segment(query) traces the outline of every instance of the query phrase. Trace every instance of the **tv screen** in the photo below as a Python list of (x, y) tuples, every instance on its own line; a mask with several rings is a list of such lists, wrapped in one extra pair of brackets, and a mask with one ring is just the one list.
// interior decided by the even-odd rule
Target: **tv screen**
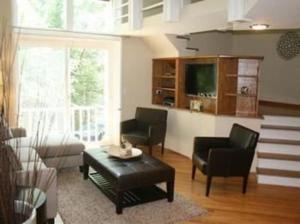
[(216, 65), (214, 64), (186, 64), (185, 69), (185, 90), (186, 94), (195, 95), (203, 95), (201, 94), (207, 95), (207, 94), (211, 95), (215, 95), (216, 93)]

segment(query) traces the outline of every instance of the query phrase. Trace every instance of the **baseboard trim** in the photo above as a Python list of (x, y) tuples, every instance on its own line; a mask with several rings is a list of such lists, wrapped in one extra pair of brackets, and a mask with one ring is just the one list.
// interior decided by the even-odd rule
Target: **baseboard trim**
[(259, 105), (262, 106), (279, 107), (283, 108), (296, 110), (300, 110), (300, 105), (298, 104), (287, 103), (279, 102), (271, 101), (263, 100), (259, 100)]

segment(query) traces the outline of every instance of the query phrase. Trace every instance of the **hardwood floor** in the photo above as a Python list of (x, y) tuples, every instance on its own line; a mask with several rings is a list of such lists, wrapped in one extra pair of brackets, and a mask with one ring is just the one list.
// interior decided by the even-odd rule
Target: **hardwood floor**
[(293, 188), (264, 185), (257, 185), (254, 173), (249, 180), (247, 193), (242, 195), (242, 178), (217, 178), (213, 179), (210, 196), (205, 198), (206, 178), (197, 169), (195, 181), (191, 181), (191, 160), (183, 156), (167, 150), (163, 156), (160, 155), (160, 149), (153, 149), (154, 156), (168, 163), (176, 169), (175, 191), (179, 193), (203, 207), (209, 212), (206, 216), (196, 217), (185, 223), (190, 224), (203, 223), (207, 224), (224, 223), (236, 224), (243, 223), (241, 224), (253, 223), (257, 224), (264, 223), (300, 224), (300, 188)]

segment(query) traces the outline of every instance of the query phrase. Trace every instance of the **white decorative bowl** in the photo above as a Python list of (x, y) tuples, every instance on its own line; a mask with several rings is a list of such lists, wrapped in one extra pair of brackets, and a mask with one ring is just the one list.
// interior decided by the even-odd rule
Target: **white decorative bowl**
[(138, 157), (142, 155), (142, 151), (140, 149), (136, 148), (131, 148), (131, 153), (127, 155), (125, 149), (120, 148), (122, 147), (116, 146), (111, 146), (106, 150), (109, 156), (118, 157), (116, 158), (125, 159), (129, 159)]

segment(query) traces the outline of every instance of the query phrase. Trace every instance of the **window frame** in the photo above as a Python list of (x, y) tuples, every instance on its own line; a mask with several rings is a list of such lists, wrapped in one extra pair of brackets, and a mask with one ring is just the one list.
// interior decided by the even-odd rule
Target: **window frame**
[[(74, 0), (63, 0), (61, 1), (65, 1), (64, 23), (64, 26), (61, 28), (57, 28), (37, 27), (23, 26), (20, 24), (18, 24), (18, 17), (17, 0), (12, 0), (12, 19), (14, 26), (19, 28), (31, 30), (42, 30), (46, 31), (71, 32), (81, 33), (100, 34), (107, 34), (107, 32), (86, 31), (79, 30), (75, 30), (74, 27)], [(113, 11), (113, 2), (111, 2), (111, 8)], [(113, 30), (114, 30), (115, 23), (113, 23), (112, 31)]]

